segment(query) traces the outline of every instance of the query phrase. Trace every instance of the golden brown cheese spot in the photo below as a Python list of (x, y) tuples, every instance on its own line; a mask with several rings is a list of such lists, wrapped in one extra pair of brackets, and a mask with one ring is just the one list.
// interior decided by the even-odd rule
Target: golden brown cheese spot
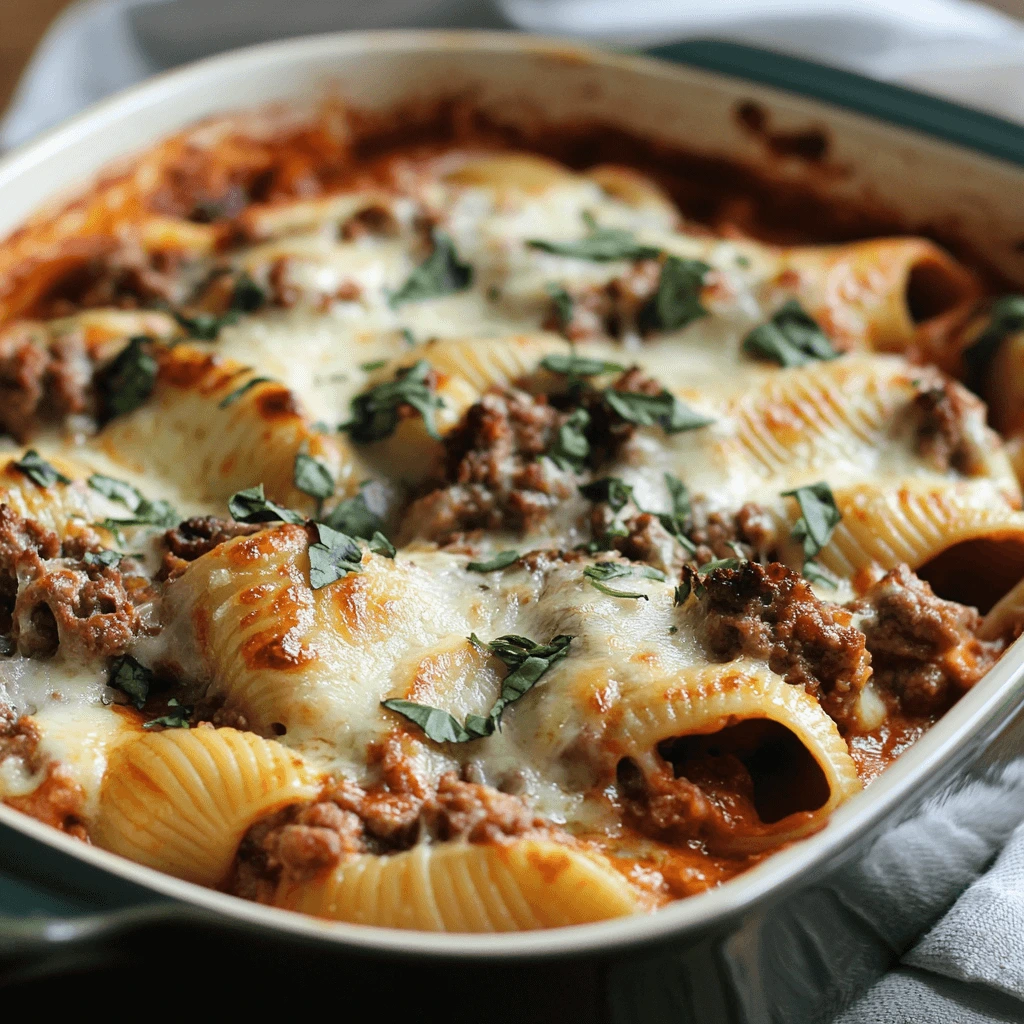
[(267, 388), (260, 391), (255, 398), (255, 404), (261, 418), (270, 421), (301, 418), (301, 409), (295, 396), (291, 390), (284, 387), (274, 389)]
[(307, 587), (292, 584), (279, 593), (270, 606), (270, 618), (274, 625), (270, 629), (257, 633), (247, 639), (242, 646), (241, 651), (246, 664), (251, 669), (295, 670), (317, 659), (318, 655), (305, 641), (311, 633), (314, 621), (313, 599)]

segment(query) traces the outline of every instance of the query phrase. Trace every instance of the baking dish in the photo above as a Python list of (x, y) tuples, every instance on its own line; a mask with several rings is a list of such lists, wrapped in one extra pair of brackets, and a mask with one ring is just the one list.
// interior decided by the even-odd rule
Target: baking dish
[[(568, 1005), (583, 1019), (769, 1020), (815, 1019), (854, 993), (953, 898), (1024, 814), (1024, 787), (1012, 759), (1024, 674), (1014, 651), (865, 795), (841, 810), (821, 834), (772, 858), (734, 883), (651, 916), (557, 932), (509, 936), (437, 936), (325, 924), (198, 889), (70, 841), (6, 808), (0, 808), (5, 868), (50, 887), (56, 877), (80, 905), (119, 908), (103, 914), (11, 927), (0, 951), (23, 964), (51, 949), (103, 950), (155, 923), (195, 922), (214, 934), (246, 934), (244, 949), (303, 949), (305, 967), (335, 974), (358, 962), (359, 983), (371, 985), (401, 957), (407, 976), (443, 964), (451, 991), (467, 991), (501, 966), (502, 982), (540, 1018)], [(307, 103), (331, 87), (360, 109), (387, 110), (432, 97), (472, 94), (475, 103), (508, 119), (541, 117), (549, 123), (602, 121), (699, 152), (708, 163), (754, 164), (792, 190), (824, 192), (833, 202), (871, 207), (880, 220), (937, 235), (1011, 281), (1024, 281), (1024, 214), (1011, 202), (1023, 176), (1024, 132), (996, 121), (807, 65), (711, 44), (672, 49), (665, 55), (715, 67), (713, 72), (513, 36), (437, 33), (388, 33), (314, 38), (242, 51), (169, 74), (98, 107), (7, 160), (0, 169), (0, 236), (10, 233), (31, 211), (84, 184), (103, 167), (202, 117), (270, 103)], [(775, 89), (781, 84), (833, 99), (847, 94), (877, 115), (962, 140), (961, 146)], [(753, 103), (759, 112), (757, 131), (736, 113)], [(802, 138), (813, 142), (794, 155), (778, 142)], [(738, 72), (771, 84), (756, 85), (729, 76)]]

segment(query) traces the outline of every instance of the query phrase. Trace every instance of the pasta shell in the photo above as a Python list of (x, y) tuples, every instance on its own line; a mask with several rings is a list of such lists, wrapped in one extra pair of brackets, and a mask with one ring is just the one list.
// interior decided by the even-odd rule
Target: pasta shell
[(816, 317), (832, 338), (879, 351), (902, 352), (916, 346), (949, 372), (957, 354), (948, 347), (957, 327), (966, 319), (982, 290), (976, 276), (931, 241), (914, 238), (888, 238), (831, 247), (811, 247), (790, 249), (782, 256), (780, 286), (791, 294), (794, 289), (792, 275), (796, 275), (795, 293), (808, 310)]
[(109, 456), (138, 472), (156, 473), (202, 499), (222, 502), (241, 489), (263, 483), (268, 496), (279, 503), (312, 511), (311, 499), (295, 488), (293, 478), (295, 455), (303, 450), (327, 463), (342, 493), (353, 488), (354, 455), (339, 435), (316, 432), (288, 387), (269, 381), (238, 392), (252, 376), (241, 364), (219, 358), (192, 346), (181, 344), (161, 355), (160, 371), (154, 396), (133, 413), (114, 419), (99, 436), (98, 443)]
[(278, 743), (229, 728), (176, 729), (145, 735), (119, 746), (111, 756), (101, 787), (98, 817), (91, 833), (96, 843), (106, 849), (191, 882), (215, 887), (226, 878), (243, 834), (256, 820), (286, 805), (311, 799), (319, 789), (318, 781), (297, 756)]
[[(861, 790), (861, 783), (846, 744), (833, 721), (814, 698), (799, 686), (791, 685), (762, 666), (742, 661), (698, 668), (660, 684), (636, 689), (622, 704), (622, 716), (606, 735), (606, 749), (616, 758), (631, 757), (641, 766), (653, 767), (656, 748), (662, 741), (688, 736), (707, 735), (748, 720), (766, 719), (781, 724), (797, 739), (820, 769), (828, 788), (828, 798), (818, 809), (791, 814), (752, 833), (747, 829), (719, 845), (737, 852), (751, 852), (806, 835), (820, 828), (835, 808)], [(797, 778), (784, 781), (796, 787), (808, 781)]]
[(406, 852), (389, 856), (363, 855), (344, 863), (322, 878), (305, 882), (283, 881), (273, 901), (278, 906), (334, 920), (396, 928), (452, 932), (504, 932), (579, 924), (627, 915), (641, 909), (640, 899), (624, 877), (596, 856), (548, 840), (527, 838), (505, 845), (480, 845), (463, 843), (421, 844)]
[(863, 485), (834, 493), (843, 517), (819, 558), (831, 571), (848, 578), (860, 572), (878, 575), (904, 563), (930, 581), (940, 595), (988, 609), (1024, 575), (1024, 513), (1013, 509), (990, 481), (949, 483), (908, 482), (900, 486)]
[(576, 180), (576, 176), (563, 165), (536, 154), (512, 152), (471, 158), (445, 176), (445, 180), (452, 184), (464, 187), (476, 187), (492, 189), (501, 197), (517, 192), (536, 195), (558, 186)]

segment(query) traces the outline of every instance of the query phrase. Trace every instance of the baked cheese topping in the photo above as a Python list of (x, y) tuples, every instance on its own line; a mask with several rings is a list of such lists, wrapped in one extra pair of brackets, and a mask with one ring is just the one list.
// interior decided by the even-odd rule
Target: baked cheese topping
[(606, 166), (579, 173), (531, 153), (448, 149), (391, 153), (345, 187), (229, 205), (237, 184), (177, 217), (158, 210), (124, 224), (87, 269), (27, 292), (10, 261), (0, 348), (1, 426), (8, 436), (0, 482), (0, 792), (9, 804), (116, 852), (190, 880), (317, 915), (386, 926), (471, 931), (556, 926), (639, 912), (723, 882), (777, 847), (814, 831), (986, 672), (1020, 629), (1024, 518), (1015, 470), (979, 399), (951, 376), (969, 344), (994, 346), (974, 276), (931, 242), (905, 238), (790, 249), (713, 235), (684, 221), (668, 194), (633, 170)]

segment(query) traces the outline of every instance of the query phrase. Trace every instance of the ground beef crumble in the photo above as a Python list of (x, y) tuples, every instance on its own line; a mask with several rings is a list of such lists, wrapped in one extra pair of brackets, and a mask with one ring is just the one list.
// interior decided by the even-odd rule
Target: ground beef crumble
[(94, 368), (80, 333), (70, 332), (52, 340), (41, 337), (38, 330), (26, 325), (0, 335), (0, 433), (9, 434), (21, 443), (27, 441), (44, 420), (59, 420), (69, 415), (92, 412), (95, 402), (92, 380)]
[(741, 656), (766, 659), (771, 670), (783, 676), (788, 683), (805, 687), (842, 728), (851, 726), (857, 697), (872, 671), (863, 633), (853, 625), (853, 614), (841, 606), (819, 600), (805, 578), (778, 562), (764, 566), (746, 561), (735, 569), (718, 569), (708, 573), (703, 582), (704, 592), (699, 598), (699, 631), (710, 658), (727, 662)]
[(57, 534), (43, 527), (33, 520), (23, 518), (7, 505), (0, 502), (0, 633), (7, 634), (12, 626), (12, 619), (18, 588), (18, 578), (17, 567), (19, 559), (28, 551), (42, 559), (54, 559), (61, 553), (61, 542)]
[(606, 337), (621, 338), (640, 329), (640, 311), (657, 290), (661, 267), (658, 260), (642, 260), (634, 264), (627, 272), (605, 284), (571, 288), (568, 293), (571, 301), (571, 315), (567, 321), (563, 320), (561, 311), (555, 304), (543, 325), (545, 329), (561, 332), (569, 341), (577, 342)]
[(491, 843), (537, 831), (551, 832), (548, 823), (532, 814), (521, 800), (485, 785), (463, 781), (453, 772), (442, 776), (434, 792), (415, 792), (422, 787), (406, 782), (404, 792), (383, 787), (367, 790), (347, 780), (330, 787), (314, 803), (289, 807), (260, 821), (249, 830), (241, 843), (232, 891), (247, 898), (268, 901), (281, 877), (302, 879), (331, 868), (348, 857), (362, 853), (386, 854), (402, 851), (421, 841), (461, 841)]
[(917, 452), (940, 472), (952, 470), (965, 475), (974, 475), (983, 471), (982, 457), (977, 444), (971, 437), (968, 428), (969, 418), (984, 419), (984, 406), (978, 398), (957, 382), (947, 381), (941, 384), (920, 390), (914, 400), (913, 405), (917, 420)]
[(401, 535), (425, 537), (442, 544), (456, 542), (462, 533), (477, 529), (509, 529), (528, 531), (546, 516), (557, 502), (571, 495), (576, 487), (572, 477), (539, 456), (549, 449), (560, 426), (569, 418), (545, 400), (515, 389), (488, 393), (468, 410), (459, 426), (446, 438), (443, 461), (430, 485), (431, 489), (408, 508)]
[(927, 582), (920, 579), (904, 564), (891, 571), (861, 599), (850, 606), (859, 616), (859, 629), (863, 631), (871, 658), (875, 682), (882, 691), (896, 697), (904, 711), (913, 714), (940, 714), (963, 692), (971, 687), (990, 669), (1003, 650), (1003, 641), (983, 642), (976, 636), (983, 620), (976, 609), (937, 597)]

